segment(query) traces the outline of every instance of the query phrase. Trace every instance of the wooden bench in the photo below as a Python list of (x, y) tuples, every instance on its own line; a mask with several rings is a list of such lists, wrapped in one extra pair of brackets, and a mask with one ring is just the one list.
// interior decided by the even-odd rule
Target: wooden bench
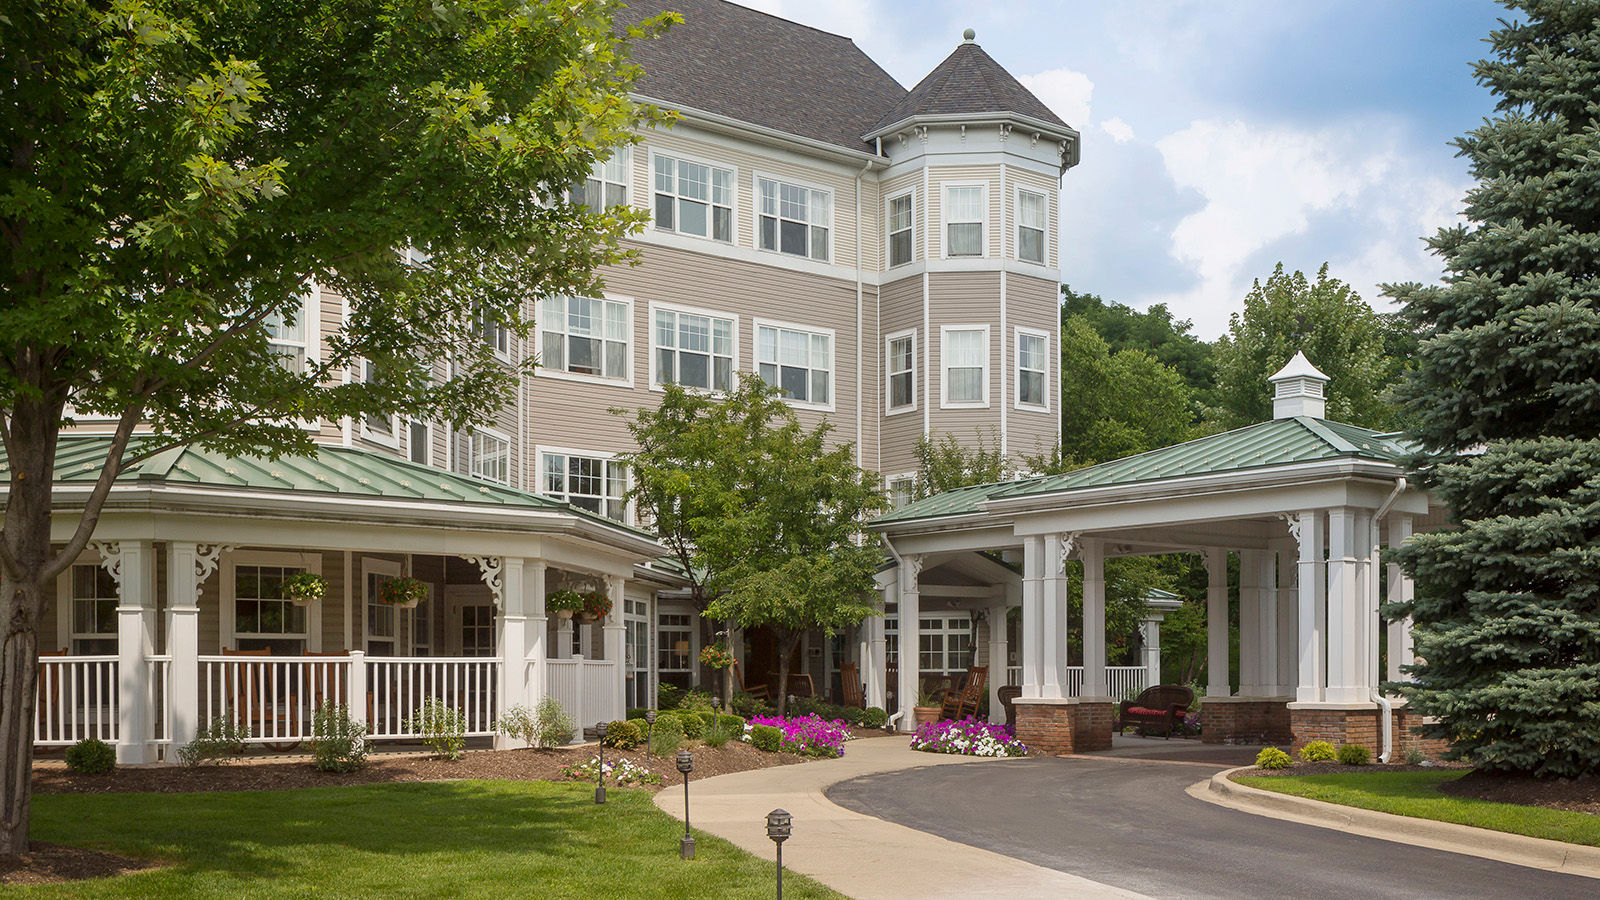
[(1119, 734), (1129, 726), (1138, 726), (1141, 730), (1161, 728), (1169, 740), (1194, 700), (1194, 692), (1188, 687), (1177, 685), (1158, 685), (1146, 689), (1133, 700), (1125, 700), (1120, 703), (1114, 730)]

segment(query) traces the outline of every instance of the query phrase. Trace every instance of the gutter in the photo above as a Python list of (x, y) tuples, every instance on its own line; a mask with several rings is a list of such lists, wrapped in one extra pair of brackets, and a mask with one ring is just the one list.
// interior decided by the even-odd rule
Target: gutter
[[(1381, 707), (1381, 747), (1380, 762), (1389, 763), (1393, 755), (1393, 702), (1381, 693), (1377, 680), (1377, 643), (1375, 639), (1369, 659), (1370, 674), (1374, 684), (1370, 697)], [(1407, 489), (1407, 480), (1403, 475), (1396, 479), (1393, 489), (1373, 517), (1370, 527), (1374, 564), (1376, 568), (1378, 539), (1381, 520), (1387, 515), (1400, 496)], [(1370, 580), (1375, 594), (1377, 579), (1375, 570)]]
[(765, 126), (638, 93), (630, 93), (630, 99), (673, 111), (711, 130), (747, 137), (752, 137), (772, 145), (787, 148), (799, 145), (818, 153), (849, 161), (882, 161), (867, 150), (858, 150)]

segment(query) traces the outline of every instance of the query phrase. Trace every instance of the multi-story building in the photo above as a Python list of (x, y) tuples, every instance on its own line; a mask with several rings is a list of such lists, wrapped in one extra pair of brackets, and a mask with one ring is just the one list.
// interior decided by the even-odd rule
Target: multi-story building
[[(510, 363), (537, 356), (540, 365), (490, 427), (461, 432), (437, 423), (378, 417), (320, 424), (318, 459), (277, 465), (218, 458), (198, 450), (147, 463), (108, 508), (96, 550), (62, 580), (61, 609), (40, 646), (83, 656), (114, 655), (124, 693), (174, 685), (179, 695), (119, 727), (180, 738), (254, 679), (279, 670), (224, 656), (269, 651), (279, 657), (321, 653), (501, 660), (493, 676), (462, 662), (439, 677), (491, 680), (500, 700), (552, 693), (611, 716), (648, 701), (658, 681), (695, 682), (700, 631), (673, 575), (624, 502), (629, 476), (615, 458), (631, 447), (624, 419), (607, 411), (647, 407), (669, 381), (716, 392), (747, 376), (780, 386), (808, 426), (826, 419), (896, 494), (909, 492), (918, 440), (944, 434), (997, 446), (1013, 459), (1048, 449), (1058, 438), (1058, 181), (1078, 159), (1079, 137), (967, 35), (950, 56), (908, 92), (848, 39), (719, 0), (632, 3), (622, 14), (637, 21), (671, 7), (685, 18), (662, 38), (636, 45), (640, 97), (679, 114), (677, 121), (604, 160), (574, 195), (591, 204), (625, 204), (651, 212), (652, 223), (632, 239), (642, 263), (607, 271), (602, 296), (547, 299), (531, 310), (537, 329), (529, 341), (490, 327), (484, 335)], [(344, 319), (343, 298), (313, 290), (301, 318), (274, 327), (275, 342), (292, 358), (314, 358)], [(613, 613), (592, 626), (544, 617), (542, 596), (560, 586), (606, 590)], [(302, 606), (274, 598), (266, 584), (307, 569), (328, 578), (328, 596)], [(388, 723), (409, 700), (380, 686), (391, 676), (363, 661), (370, 718)], [(377, 602), (380, 584), (403, 574), (427, 583), (431, 596), (407, 613)], [(303, 729), (308, 690), (274, 705), (277, 736)], [(849, 649), (807, 647), (805, 667), (823, 683)], [(341, 674), (340, 689), (359, 707), (360, 679)], [(309, 681), (329, 674), (315, 667), (295, 671)], [(451, 688), (464, 699), (488, 690)]]

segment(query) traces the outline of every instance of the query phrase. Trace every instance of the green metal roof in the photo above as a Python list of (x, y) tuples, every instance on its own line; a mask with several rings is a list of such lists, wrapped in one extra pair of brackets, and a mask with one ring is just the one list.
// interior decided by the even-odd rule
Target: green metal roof
[(1077, 490), (1157, 482), (1165, 480), (1343, 458), (1357, 458), (1396, 464), (1411, 448), (1395, 436), (1348, 424), (1306, 417), (1295, 417), (1269, 421), (1061, 474), (955, 490), (914, 502), (873, 520), (872, 526), (977, 513), (982, 502)]
[[(257, 457), (233, 457), (198, 446), (175, 447), (134, 463), (118, 476), (118, 484), (167, 484), (222, 489), (279, 492), (401, 500), (411, 502), (467, 504), (489, 507), (543, 510), (571, 515), (654, 540), (650, 533), (550, 498), (361, 449), (319, 445), (312, 456), (288, 456), (273, 460)], [(108, 436), (62, 436), (57, 448), (56, 483), (87, 485), (97, 478), (111, 441)], [(0, 450), (0, 472), (9, 468)], [(140, 438), (130, 442), (136, 449)]]

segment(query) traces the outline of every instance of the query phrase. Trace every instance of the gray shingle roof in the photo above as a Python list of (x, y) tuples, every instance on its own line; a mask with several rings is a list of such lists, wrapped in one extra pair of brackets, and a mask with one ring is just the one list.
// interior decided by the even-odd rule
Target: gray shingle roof
[(862, 137), (885, 112), (907, 95), (905, 89), (848, 39), (721, 0), (636, 0), (618, 12), (618, 25), (632, 25), (669, 9), (681, 13), (684, 20), (657, 39), (634, 44), (634, 58), (646, 72), (635, 88), (638, 94), (854, 150), (872, 150)]
[(900, 101), (879, 118), (872, 130), (876, 131), (915, 116), (1007, 112), (1015, 113), (1064, 127), (1069, 127), (1041, 101), (975, 43), (963, 43)]

